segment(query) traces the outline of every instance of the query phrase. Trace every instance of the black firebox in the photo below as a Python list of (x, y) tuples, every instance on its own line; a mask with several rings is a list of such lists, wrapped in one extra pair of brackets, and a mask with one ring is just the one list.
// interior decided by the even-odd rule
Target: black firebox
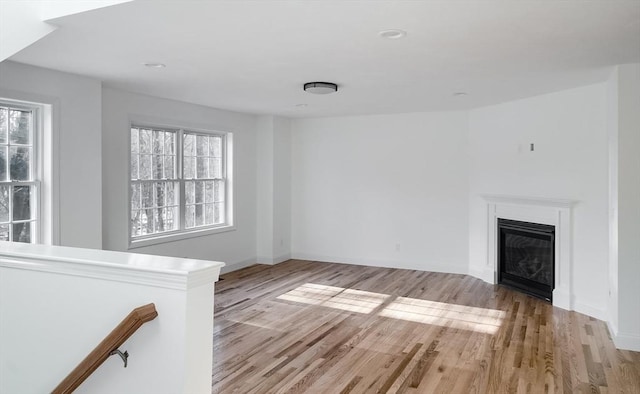
[(554, 286), (555, 226), (503, 219), (498, 219), (498, 283), (511, 287), (526, 293), (546, 300), (551, 302)]

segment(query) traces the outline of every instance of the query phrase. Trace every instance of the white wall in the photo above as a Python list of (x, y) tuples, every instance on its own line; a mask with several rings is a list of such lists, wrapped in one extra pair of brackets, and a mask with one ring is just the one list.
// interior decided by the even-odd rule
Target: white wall
[(273, 166), (273, 116), (260, 116), (257, 121), (256, 140), (257, 185), (256, 198), (257, 206), (256, 210), (257, 216), (256, 221), (257, 235), (257, 262), (264, 264), (271, 264), (273, 255), (273, 179), (274, 175)]
[(294, 258), (449, 272), (467, 272), (468, 163), (467, 134), (467, 117), (465, 112), (444, 112), (292, 120), (292, 254)]
[(617, 111), (618, 116), (617, 151), (617, 224), (617, 242), (618, 306), (618, 333), (614, 332), (616, 345), (640, 352), (640, 188), (640, 119), (640, 64), (619, 65), (613, 77), (618, 90)]
[(289, 119), (272, 116), (259, 116), (257, 124), (257, 148), (256, 152), (257, 164), (257, 262), (263, 264), (273, 264), (288, 260), (291, 256), (291, 210), (290, 206), (291, 196), (291, 132)]
[(291, 159), (292, 145), (291, 123), (289, 119), (280, 117), (274, 117), (273, 168), (274, 168), (273, 187), (274, 199), (273, 204), (273, 249), (274, 263), (285, 261), (291, 258)]
[(611, 333), (614, 338), (618, 332), (618, 321), (619, 317), (618, 308), (619, 304), (618, 265), (618, 149), (619, 145), (618, 138), (618, 68), (615, 66), (606, 86), (607, 104), (608, 159), (609, 195), (609, 209), (608, 213), (609, 217), (609, 269), (608, 282), (609, 286), (608, 311), (608, 322)]
[[(471, 273), (477, 276), (487, 257), (486, 230), (486, 203), (479, 194), (495, 194), (577, 200), (573, 216), (573, 262), (572, 271), (576, 310), (606, 320), (608, 288), (603, 285), (603, 278), (608, 278), (608, 182), (606, 85), (602, 83), (473, 110), (469, 113), (470, 193), (469, 261)], [(528, 151), (530, 142), (535, 144), (535, 152)]]
[(60, 245), (101, 249), (102, 242), (101, 225), (102, 221), (101, 202), (101, 81), (6, 61), (0, 64), (0, 97), (40, 102), (53, 105), (53, 132), (59, 148), (52, 164), (57, 172), (57, 201), (54, 208), (59, 216), (58, 229), (52, 230), (58, 233)]
[(256, 118), (250, 115), (220, 110), (181, 102), (140, 95), (105, 87), (103, 91), (102, 123), (103, 131), (103, 179), (102, 190), (104, 202), (103, 209), (104, 249), (124, 251), (128, 250), (128, 220), (129, 138), (131, 118), (162, 124), (233, 132), (234, 186), (234, 218), (235, 230), (231, 231), (137, 248), (133, 252), (223, 261), (227, 264), (226, 270), (256, 262)]

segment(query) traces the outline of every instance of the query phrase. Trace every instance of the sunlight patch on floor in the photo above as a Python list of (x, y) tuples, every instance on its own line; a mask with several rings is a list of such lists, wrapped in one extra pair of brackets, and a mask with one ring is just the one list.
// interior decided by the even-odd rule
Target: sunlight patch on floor
[[(404, 297), (396, 297), (377, 314), (382, 317), (392, 318), (420, 323), (473, 331), (489, 334), (495, 334), (505, 318), (505, 311), (476, 307)], [(371, 313), (393, 297), (385, 294), (310, 283), (307, 283), (277, 297), (278, 299), (311, 305), (315, 305), (365, 314)]]
[(480, 332), (490, 334), (496, 333), (505, 317), (505, 311), (446, 303), (403, 297), (398, 297), (381, 311), (379, 312), (379, 316), (405, 320), (426, 324), (430, 324)]
[(345, 288), (307, 283), (277, 297), (279, 299), (290, 301), (339, 309), (352, 312), (365, 313), (370, 313), (384, 302), (390, 296), (383, 294)]

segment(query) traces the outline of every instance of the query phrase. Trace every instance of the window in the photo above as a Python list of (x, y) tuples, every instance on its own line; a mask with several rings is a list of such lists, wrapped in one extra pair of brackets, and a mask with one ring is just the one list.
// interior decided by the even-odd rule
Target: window
[(206, 132), (164, 128), (137, 126), (131, 127), (130, 198), (130, 235), (133, 243), (165, 236), (199, 233), (203, 231), (227, 228), (231, 226), (231, 208), (229, 202), (229, 178), (230, 173), (228, 157), (231, 135), (227, 133)]
[(36, 148), (37, 138), (37, 108), (11, 102), (0, 101), (0, 240), (29, 243), (38, 242), (39, 228), (38, 214), (39, 200), (39, 188), (37, 160), (38, 152)]

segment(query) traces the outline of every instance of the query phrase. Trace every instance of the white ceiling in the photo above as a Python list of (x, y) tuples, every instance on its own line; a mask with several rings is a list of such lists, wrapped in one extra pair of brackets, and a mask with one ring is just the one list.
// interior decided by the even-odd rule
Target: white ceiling
[[(11, 60), (98, 78), (117, 88), (225, 109), (296, 117), (408, 112), (459, 109), (487, 105), (601, 81), (607, 76), (607, 66), (640, 61), (640, 1), (597, 0), (421, 1), (295, 1), (199, 1), (137, 0), (132, 2), (56, 19), (51, 22), (60, 26), (58, 30), (13, 56)], [(339, 93), (320, 96), (302, 92), (302, 84), (311, 81), (329, 81), (339, 84)], [(377, 35), (379, 31), (394, 28), (406, 30), (407, 37), (397, 40), (384, 40)], [(142, 66), (146, 62), (162, 62), (168, 66), (163, 69), (152, 69)], [(457, 98), (452, 94), (463, 91), (469, 95)]]

